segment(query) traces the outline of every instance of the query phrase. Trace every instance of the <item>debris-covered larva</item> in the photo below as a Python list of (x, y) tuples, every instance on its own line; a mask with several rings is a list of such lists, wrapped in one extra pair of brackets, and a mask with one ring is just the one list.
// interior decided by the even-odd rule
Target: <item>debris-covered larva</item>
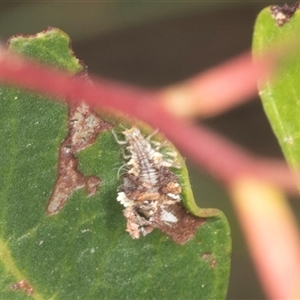
[(168, 149), (168, 144), (150, 140), (155, 133), (145, 138), (136, 126), (122, 132), (125, 138), (125, 141), (120, 141), (114, 131), (113, 133), (118, 144), (124, 146), (123, 156), (126, 162), (120, 169), (125, 168), (125, 172), (122, 176), (123, 182), (118, 191), (117, 200), (126, 208), (122, 211), (127, 220), (127, 230), (133, 238), (138, 238), (142, 235), (146, 235), (153, 230), (153, 222), (162, 221), (167, 224), (178, 221), (166, 208), (180, 201), (181, 188), (177, 175), (171, 171), (171, 168), (180, 168), (175, 151)]

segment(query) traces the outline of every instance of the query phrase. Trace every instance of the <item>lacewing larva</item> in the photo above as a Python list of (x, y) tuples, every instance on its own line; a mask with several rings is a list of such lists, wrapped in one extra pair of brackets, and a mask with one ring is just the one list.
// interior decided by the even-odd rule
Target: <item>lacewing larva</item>
[(125, 168), (125, 172), (122, 176), (123, 182), (118, 191), (117, 200), (125, 207), (123, 213), (127, 220), (127, 230), (133, 238), (138, 238), (149, 233), (153, 230), (153, 222), (165, 222), (165, 224), (173, 223), (177, 222), (177, 218), (168, 211), (168, 207), (180, 201), (181, 187), (179, 183), (178, 176), (171, 171), (171, 168), (180, 168), (177, 158), (177, 154), (174, 150), (166, 149), (168, 144), (150, 140), (155, 133), (145, 138), (137, 127), (133, 127), (122, 132), (125, 140), (119, 140), (115, 132), (112, 131), (118, 144), (124, 147), (123, 155), (126, 162), (120, 169)]

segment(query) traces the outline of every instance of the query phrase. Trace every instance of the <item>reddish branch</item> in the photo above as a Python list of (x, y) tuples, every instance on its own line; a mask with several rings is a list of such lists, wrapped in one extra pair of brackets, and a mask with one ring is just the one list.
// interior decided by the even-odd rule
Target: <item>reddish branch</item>
[(162, 90), (163, 102), (170, 112), (179, 117), (193, 117), (197, 115), (204, 117), (214, 116), (227, 110), (250, 99), (257, 94), (257, 78), (261, 78), (271, 71), (271, 62), (272, 56), (268, 56), (268, 59), (261, 60), (259, 64), (253, 64), (252, 56), (250, 52), (246, 52), (234, 58), (191, 78), (180, 83), (166, 88)]
[[(156, 128), (160, 129), (182, 152), (186, 156), (191, 159), (200, 167), (205, 169), (216, 178), (226, 184), (230, 183), (239, 176), (248, 175), (258, 176), (276, 184), (290, 191), (295, 189), (292, 176), (283, 162), (266, 160), (261, 158), (255, 157), (205, 128), (196, 126), (180, 120), (167, 112), (161, 102), (162, 96), (161, 92), (145, 90), (97, 78), (92, 85), (83, 78), (76, 77), (27, 61), (7, 52), (3, 49), (0, 53), (0, 80), (8, 84), (18, 86), (55, 97), (60, 100), (71, 99), (79, 102), (83, 101), (97, 109), (106, 109), (118, 111), (133, 117), (144, 120)], [(253, 89), (253, 77), (257, 73), (253, 72), (253, 66), (249, 65), (252, 76), (238, 79), (246, 85), (250, 82)], [(232, 91), (236, 91), (236, 86), (232, 86)]]

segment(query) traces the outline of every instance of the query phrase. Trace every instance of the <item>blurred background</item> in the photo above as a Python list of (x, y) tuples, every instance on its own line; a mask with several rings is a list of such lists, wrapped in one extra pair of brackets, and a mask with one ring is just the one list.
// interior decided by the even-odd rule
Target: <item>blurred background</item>
[[(109, 78), (146, 87), (161, 87), (186, 79), (250, 48), (254, 23), (257, 15), (264, 7), (275, 4), (282, 5), (283, 1), (261, 1), (190, 1), (183, 2), (161, 1), (82, 1), (54, 2), (50, 1), (28, 2), (0, 2), (0, 39), (3, 43), (11, 36), (19, 33), (33, 34), (43, 30), (48, 26), (58, 27), (71, 36), (74, 51), (77, 57), (85, 62), (91, 75), (96, 74)], [(219, 208), (225, 213), (231, 226), (233, 243), (232, 269), (227, 299), (265, 299), (248, 253), (246, 245), (226, 190), (204, 172), (192, 166), (188, 161), (191, 182), (199, 206)], [(256, 153), (272, 157), (281, 157), (281, 152), (264, 114), (258, 98), (220, 116), (200, 121), (230, 139)], [(292, 205), (299, 208), (299, 201), (291, 200)]]

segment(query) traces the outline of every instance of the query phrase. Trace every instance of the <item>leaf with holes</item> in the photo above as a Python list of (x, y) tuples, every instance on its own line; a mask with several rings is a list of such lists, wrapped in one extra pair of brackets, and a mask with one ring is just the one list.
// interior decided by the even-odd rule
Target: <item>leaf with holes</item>
[[(122, 140), (122, 126), (129, 126), (129, 121), (106, 115), (100, 117), (83, 104), (70, 106), (15, 88), (1, 85), (0, 92), (1, 109), (0, 114), (1, 147), (0, 160), (1, 171), (0, 184), (0, 299), (144, 299), (157, 298), (218, 299), (225, 298), (228, 282), (230, 259), (230, 240), (228, 223), (222, 213), (216, 210), (199, 209), (195, 204), (189, 183), (187, 171), (181, 157), (179, 161), (184, 165), (179, 169), (169, 170), (165, 160), (161, 173), (176, 181), (174, 185), (168, 185), (169, 190), (160, 190), (158, 194), (177, 199), (179, 184), (182, 189), (182, 201), (191, 213), (187, 213), (178, 202), (172, 212), (179, 221), (176, 228), (172, 225), (173, 219), (166, 212), (163, 226), (157, 221), (154, 231), (135, 240), (126, 231), (126, 220), (122, 212), (124, 208), (116, 199), (121, 181), (118, 177), (118, 170), (124, 161), (121, 149), (111, 129), (115, 129), (115, 134)], [(69, 37), (63, 32), (53, 27), (33, 36), (14, 36), (9, 43), (10, 50), (46, 63), (69, 72), (75, 76), (86, 76), (84, 67), (74, 56), (69, 46)], [(152, 130), (141, 124), (141, 131), (144, 137)], [(155, 141), (161, 141), (162, 137), (157, 135), (152, 138), (154, 147)], [(131, 181), (130, 186), (135, 186), (136, 182)], [(171, 144), (169, 150), (175, 151)], [(136, 218), (143, 217), (137, 213)]]

